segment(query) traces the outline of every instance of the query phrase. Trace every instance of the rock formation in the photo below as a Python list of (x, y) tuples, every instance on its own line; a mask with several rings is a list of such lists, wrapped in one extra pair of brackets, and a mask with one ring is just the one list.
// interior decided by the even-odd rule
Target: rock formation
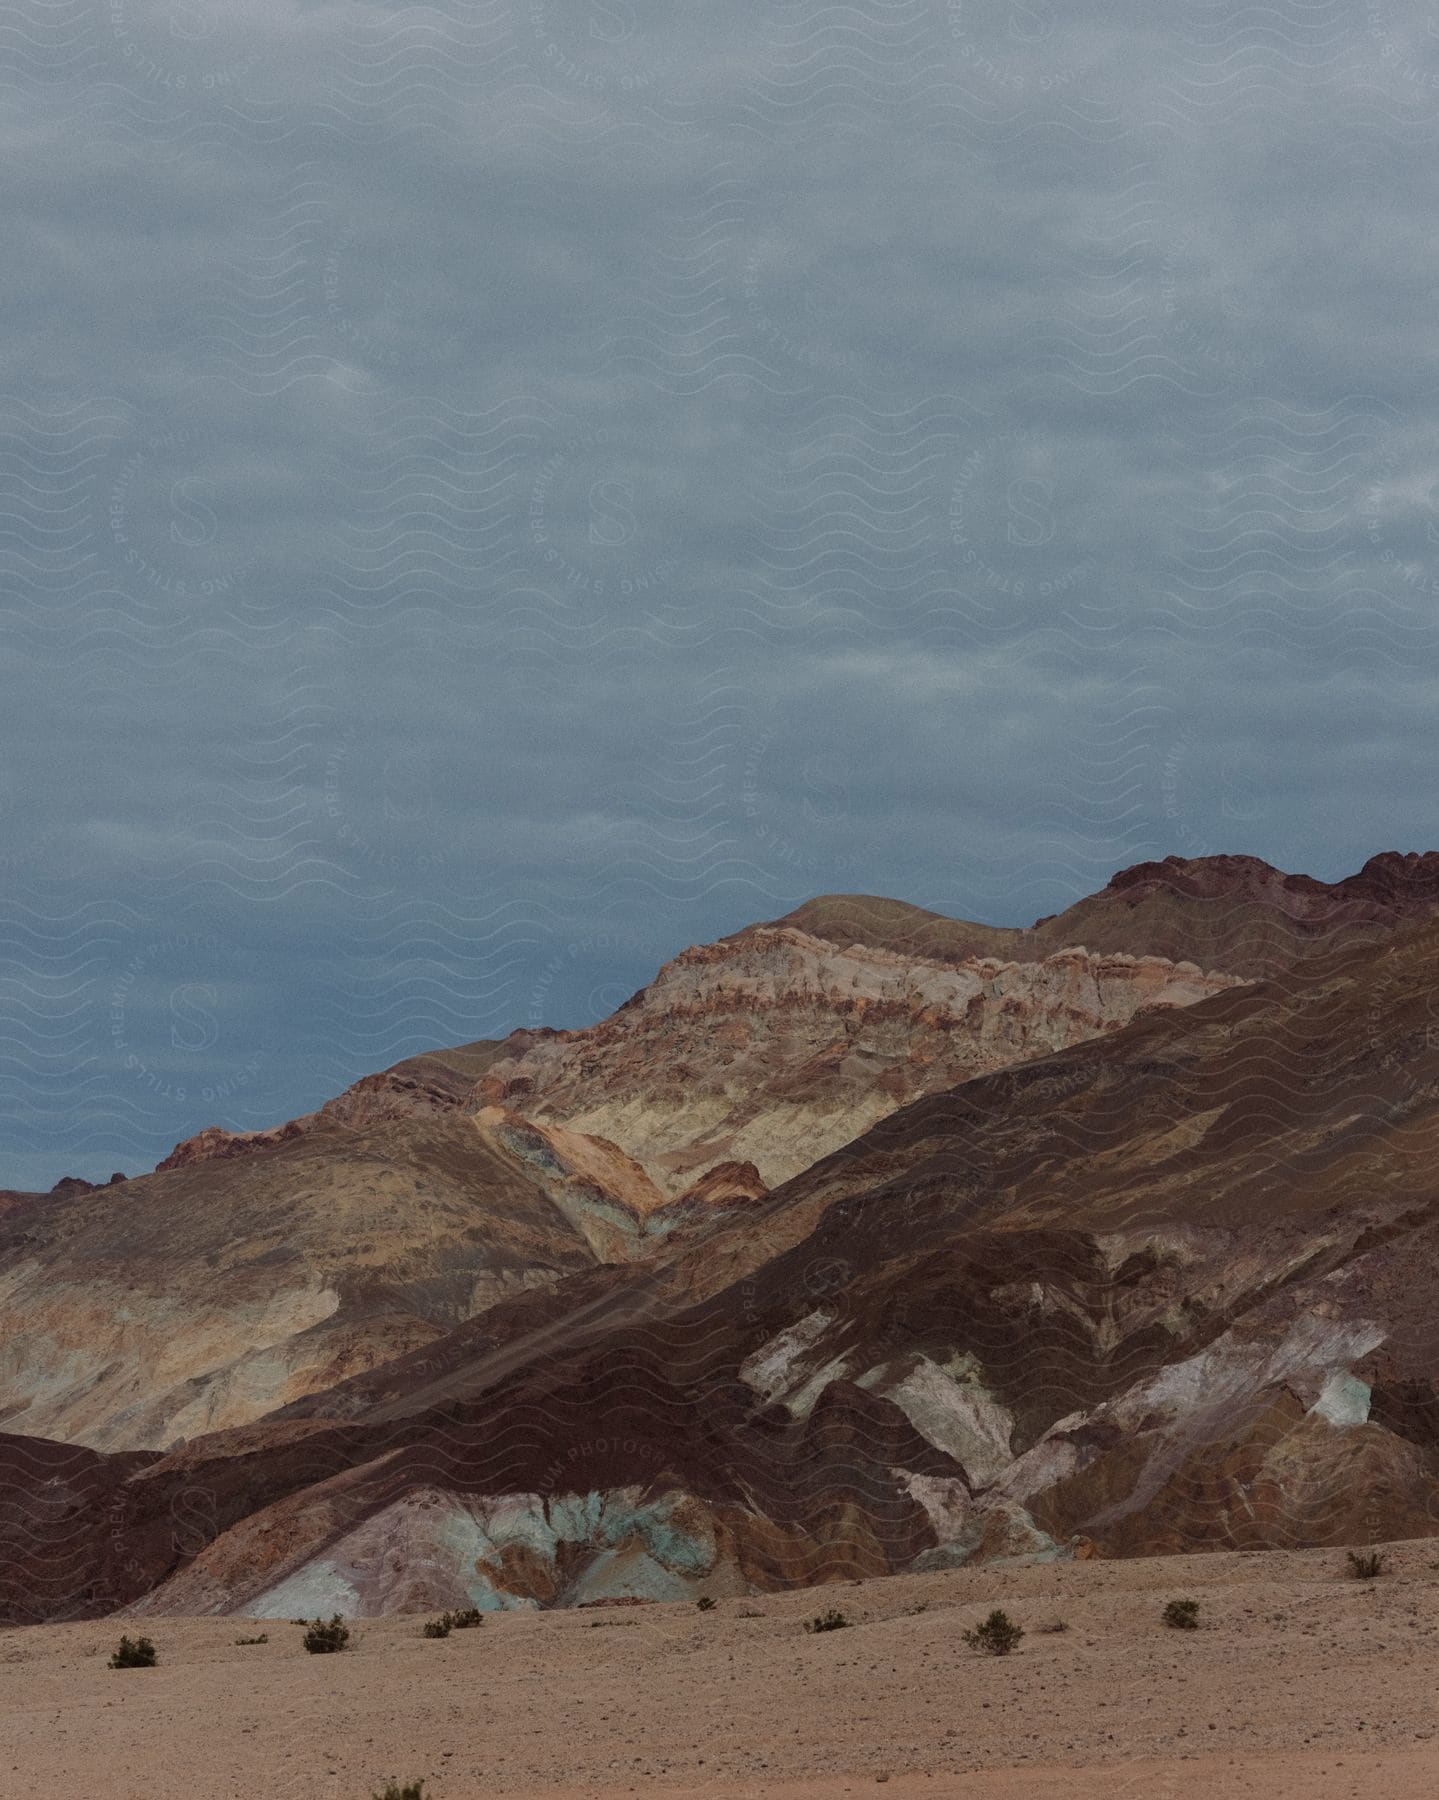
[[(911, 908), (842, 899), (683, 955), (601, 1026), (414, 1058), (263, 1143), (185, 1158), (117, 1190), (77, 1186), (0, 1210), (0, 1619), (243, 1609), (277, 1617), (469, 1604), (509, 1607), (770, 1588), (996, 1556), (1114, 1555), (1222, 1545), (1250, 1548), (1432, 1533), (1439, 1515), (1439, 1356), (1431, 1320), (1439, 1247), (1432, 1169), (1439, 1124), (1439, 924), (1430, 922), (1435, 858), (1380, 858), (1328, 888), (1239, 859), (1146, 865), (1094, 897), (1094, 936), (1129, 909), (1136, 951), (1028, 942), (1023, 956), (945, 942), (905, 951)], [(1257, 984), (1208, 961), (1214, 942), (1281, 966)], [(1188, 919), (1202, 940), (1196, 958), (1167, 958), (1154, 948)]]
[(1121, 1027), (1141, 1008), (1185, 1005), (1233, 984), (1238, 977), (1161, 959), (1066, 949), (1037, 962), (971, 958), (949, 963), (856, 944), (845, 947), (782, 925), (683, 952), (610, 1018), (586, 1030), (552, 1035), (514, 1055), (496, 1057), (479, 1083), (481, 1095), (540, 1119), (611, 1139), (642, 1165), (659, 1188), (677, 1195), (717, 1160), (751, 1162), (769, 1186), (788, 1178), (914, 1097)]

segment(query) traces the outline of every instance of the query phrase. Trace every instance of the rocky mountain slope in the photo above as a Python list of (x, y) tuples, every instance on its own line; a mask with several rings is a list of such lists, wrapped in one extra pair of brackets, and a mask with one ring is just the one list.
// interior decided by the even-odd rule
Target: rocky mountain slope
[(1279, 870), (1257, 858), (1244, 856), (1172, 857), (1120, 870), (1101, 891), (1028, 928), (1012, 929), (949, 919), (899, 901), (852, 895), (829, 895), (810, 900), (780, 922), (824, 938), (949, 960), (986, 956), (1015, 961), (1037, 960), (1076, 944), (1098, 953), (1115, 952), (1186, 960), (1253, 979), (1276, 974), (1302, 956), (1382, 941), (1397, 928), (1439, 914), (1439, 852), (1385, 852), (1370, 859), (1359, 872), (1333, 883)]
[(1188, 1007), (1141, 1012), (1125, 1027), (908, 1103), (774, 1191), (708, 1213), (624, 1264), (575, 1257), (444, 1334), (252, 1421), (146, 1457), (0, 1437), (0, 1612), (26, 1618), (129, 1606), (140, 1612), (378, 1612), (463, 1603), (505, 1607), (771, 1588), (997, 1556), (1051, 1558), (1216, 1547), (1260, 1548), (1429, 1534), (1439, 1516), (1439, 1355), (1430, 1299), (1439, 1271), (1439, 925), (1313, 956), (1264, 984), (1226, 988)]
[(684, 952), (611, 1018), (581, 1032), (527, 1031), (413, 1058), (360, 1081), (321, 1109), (265, 1132), (236, 1134), (214, 1126), (179, 1145), (154, 1173), (97, 1196), (82, 1182), (0, 1204), (0, 1300), (8, 1328), (0, 1354), (0, 1426), (102, 1448), (162, 1448), (177, 1438), (240, 1424), (431, 1341), (508, 1295), (590, 1267), (642, 1259), (673, 1234), (707, 1230), (716, 1212), (748, 1212), (767, 1191), (908, 1101), (984, 1072), (1119, 1028), (1142, 1009), (1186, 1005), (1239, 979), (1186, 962), (1069, 947), (1008, 961), (989, 956), (928, 957), (777, 925)]
[(574, 1133), (545, 1131), (494, 1108), (292, 1135), (245, 1156), (177, 1164), (123, 1186), (38, 1198), (0, 1215), (0, 1427), (102, 1447), (159, 1448), (179, 1438), (238, 1424), (435, 1339), (504, 1298), (601, 1263), (628, 1262), (693, 1215), (685, 1201), (671, 1207), (623, 1153)]
[(531, 1030), (410, 1060), (360, 1081), (317, 1113), (248, 1138), (213, 1128), (178, 1146), (163, 1167), (241, 1154), (310, 1130), (465, 1110), (491, 1103), (613, 1141), (673, 1198), (719, 1160), (749, 1161), (768, 1185), (786, 1179), (911, 1098), (1124, 1025), (1140, 1008), (1187, 1004), (1227, 985), (1276, 973), (1303, 955), (1381, 940), (1399, 926), (1439, 910), (1439, 853), (1386, 853), (1333, 885), (1277, 870), (1253, 857), (1169, 858), (1120, 871), (1102, 891), (1029, 928), (991, 927), (943, 917), (897, 901), (861, 896), (818, 897), (787, 917), (681, 953), (611, 1018), (577, 1031)]
[(769, 1185), (787, 1179), (909, 1100), (969, 1078), (1119, 1028), (1143, 1008), (1185, 1005), (1235, 983), (1238, 977), (1156, 958), (1067, 949), (1038, 962), (967, 958), (950, 963), (859, 944), (844, 946), (783, 925), (686, 951), (610, 1018), (587, 1030), (551, 1035), (489, 1065), (478, 1091), (538, 1120), (553, 1120), (623, 1145), (665, 1192), (679, 1191), (719, 1159), (749, 1161)]

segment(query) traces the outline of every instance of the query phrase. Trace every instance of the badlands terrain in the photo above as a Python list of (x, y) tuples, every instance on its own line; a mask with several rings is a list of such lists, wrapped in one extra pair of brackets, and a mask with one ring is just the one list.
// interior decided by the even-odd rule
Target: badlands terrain
[(528, 1031), (413, 1058), (262, 1134), (201, 1131), (146, 1177), (0, 1197), (0, 1622), (15, 1624), (340, 1613), (366, 1621), (462, 1606), (519, 1615), (618, 1601), (805, 1604), (796, 1588), (1032, 1566), (1054, 1572), (1164, 1554), (1283, 1551), (1428, 1537), (1439, 1517), (1436, 1152), (1439, 1148), (1439, 855), (1394, 854), (1333, 885), (1231, 857), (1141, 864), (1063, 914), (1023, 930), (974, 925), (877, 898), (835, 895), (677, 956), (611, 1017), (581, 1031)]

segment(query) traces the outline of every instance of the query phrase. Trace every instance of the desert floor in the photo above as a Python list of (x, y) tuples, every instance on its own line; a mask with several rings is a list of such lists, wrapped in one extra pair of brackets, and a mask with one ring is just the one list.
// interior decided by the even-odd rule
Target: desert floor
[[(0, 1631), (0, 1792), (40, 1800), (366, 1800), (389, 1781), (424, 1779), (434, 1800), (490, 1796), (776, 1796), (809, 1800), (883, 1792), (887, 1800), (1137, 1800), (1435, 1795), (1439, 1786), (1439, 1540), (1390, 1547), (1391, 1573), (1369, 1583), (1348, 1578), (1343, 1552), (1236, 1554), (904, 1576), (759, 1599), (723, 1599), (706, 1615), (687, 1604), (489, 1617), (483, 1628), (426, 1641), (416, 1617), (359, 1623), (353, 1649), (328, 1658), (306, 1655), (295, 1625), (226, 1618), (97, 1623)], [(998, 1603), (1028, 1631), (1016, 1654), (1003, 1660), (973, 1653), (960, 1633)], [(154, 1637), (159, 1668), (112, 1672), (106, 1664), (122, 1628)], [(1159, 1614), (1173, 1596), (1201, 1601), (1201, 1630), (1167, 1630)], [(810, 1636), (803, 1621), (835, 1605), (854, 1627)], [(262, 1629), (269, 1643), (239, 1648), (234, 1639)]]

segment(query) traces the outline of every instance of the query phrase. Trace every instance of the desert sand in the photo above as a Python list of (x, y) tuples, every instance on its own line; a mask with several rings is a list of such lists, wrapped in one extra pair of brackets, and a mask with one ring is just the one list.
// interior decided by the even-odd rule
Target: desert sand
[[(1439, 1785), (1439, 1545), (1417, 1541), (1390, 1547), (1390, 1572), (1374, 1582), (1349, 1579), (1342, 1551), (1236, 1554), (935, 1572), (720, 1602), (708, 1614), (681, 1604), (489, 1616), (481, 1628), (427, 1641), (413, 1616), (358, 1622), (352, 1649), (328, 1658), (306, 1655), (294, 1624), (227, 1617), (146, 1622), (161, 1659), (154, 1670), (109, 1670), (122, 1619), (0, 1632), (0, 1790), (38, 1800), (252, 1800), (364, 1800), (388, 1781), (424, 1779), (434, 1800), (489, 1796), (782, 1796), (810, 1800), (883, 1791), (888, 1800), (1032, 1800), (1304, 1795), (1309, 1800), (1432, 1794)], [(1011, 1658), (975, 1654), (960, 1634), (998, 1603), (1028, 1632)], [(1160, 1610), (1174, 1596), (1200, 1601), (1201, 1630), (1166, 1629)], [(833, 1605), (851, 1617), (852, 1628), (807, 1635), (803, 1622)], [(267, 1644), (239, 1647), (235, 1638), (264, 1630)]]

